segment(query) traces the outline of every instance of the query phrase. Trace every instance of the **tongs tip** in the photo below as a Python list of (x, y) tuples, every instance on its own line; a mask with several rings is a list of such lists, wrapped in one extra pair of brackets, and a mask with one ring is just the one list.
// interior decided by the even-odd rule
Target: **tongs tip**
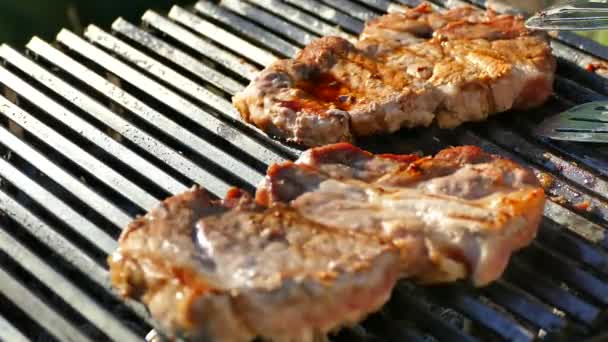
[(583, 0), (574, 0), (552, 6), (543, 10), (526, 20), (525, 25), (527, 28), (537, 30), (591, 30), (604, 29), (608, 27), (608, 5), (605, 1)]

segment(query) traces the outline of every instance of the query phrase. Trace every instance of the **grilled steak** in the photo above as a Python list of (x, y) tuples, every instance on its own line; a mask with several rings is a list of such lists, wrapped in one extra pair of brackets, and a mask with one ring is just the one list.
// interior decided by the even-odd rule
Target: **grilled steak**
[(296, 211), (281, 205), (268, 209), (256, 206), (248, 195), (235, 190), (222, 202), (211, 201), (203, 190), (197, 188), (168, 199), (158, 207), (130, 224), (121, 236), (119, 248), (109, 259), (112, 282), (122, 295), (142, 301), (168, 332), (197, 340), (230, 341), (248, 341), (257, 336), (279, 341), (311, 341), (340, 326), (354, 323), (381, 306), (389, 297), (399, 272), (398, 253), (389, 246), (375, 239), (327, 227), (304, 218)]
[(355, 46), (342, 38), (327, 37), (314, 41), (303, 49), (294, 59), (277, 61), (261, 72), (244, 91), (234, 97), (233, 102), (245, 120), (254, 124), (271, 134), (290, 141), (310, 146), (353, 140), (354, 137), (393, 132), (403, 127), (427, 126), (436, 120), (440, 127), (451, 128), (464, 122), (484, 120), (489, 115), (514, 108), (523, 109), (542, 104), (551, 93), (555, 67), (555, 62), (545, 36), (527, 31), (522, 18), (480, 11), (471, 7), (463, 7), (440, 13), (433, 11), (429, 5), (424, 4), (403, 13), (393, 13), (369, 21)]
[(443, 150), (434, 157), (420, 158), (395, 155), (373, 155), (345, 143), (308, 150), (296, 163), (288, 163), (272, 166), (257, 193), (257, 201), (262, 204), (287, 203), (306, 219), (340, 230), (352, 231), (382, 238), (400, 248), (402, 257), (402, 276), (424, 283), (446, 282), (469, 277), (476, 286), (486, 285), (500, 276), (507, 264), (512, 252), (528, 244), (534, 238), (543, 210), (544, 194), (533, 173), (508, 160), (486, 153), (475, 147), (460, 147)]

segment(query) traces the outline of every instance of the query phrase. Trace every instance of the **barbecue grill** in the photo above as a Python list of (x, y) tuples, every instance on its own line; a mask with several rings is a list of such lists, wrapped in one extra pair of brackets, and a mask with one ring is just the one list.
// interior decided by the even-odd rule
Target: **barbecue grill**
[[(167, 15), (147, 11), (140, 26), (118, 18), (109, 30), (90, 25), (82, 36), (63, 29), (53, 44), (34, 37), (24, 49), (0, 46), (0, 122), (0, 316), (0, 340), (13, 341), (30, 340), (119, 341), (142, 340), (154, 325), (141, 305), (124, 302), (110, 291), (105, 258), (114, 248), (122, 226), (169, 195), (181, 192), (198, 182), (220, 198), (232, 184), (252, 191), (270, 163), (296, 158), (301, 150), (271, 139), (257, 129), (241, 122), (229, 98), (245, 86), (258, 70), (278, 58), (289, 57), (314, 38), (331, 34), (353, 39), (362, 28), (364, 21), (393, 8), (389, 0), (223, 0), (220, 4), (203, 0), (191, 8), (173, 7)], [(478, 291), (461, 284), (421, 289), (405, 282), (399, 285), (387, 306), (361, 324), (330, 336), (334, 341), (457, 341), (608, 340), (608, 231), (608, 146), (548, 141), (529, 134), (541, 119), (579, 103), (607, 98), (608, 78), (601, 67), (593, 72), (586, 70), (588, 64), (599, 65), (608, 59), (608, 49), (573, 34), (561, 33), (551, 40), (559, 64), (554, 97), (544, 106), (531, 112), (501, 115), (482, 124), (470, 124), (453, 131), (429, 130), (405, 130), (392, 135), (361, 140), (360, 145), (374, 152), (410, 153), (433, 153), (450, 145), (474, 144), (533, 168), (550, 196), (537, 240), (513, 259), (502, 280)]]

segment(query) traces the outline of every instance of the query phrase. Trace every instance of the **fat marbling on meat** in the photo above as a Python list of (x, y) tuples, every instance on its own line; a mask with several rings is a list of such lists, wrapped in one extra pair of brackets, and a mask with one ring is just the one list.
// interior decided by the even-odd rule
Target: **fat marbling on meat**
[(249, 195), (234, 189), (223, 202), (211, 200), (202, 188), (195, 188), (190, 191), (171, 197), (144, 216), (133, 221), (122, 233), (118, 249), (109, 259), (112, 284), (123, 296), (141, 301), (169, 335), (185, 337), (193, 341), (246, 342), (258, 336), (273, 341), (321, 341), (327, 333), (345, 325), (354, 324), (383, 305), (388, 299), (399, 273), (397, 251), (379, 240), (330, 228), (306, 219), (290, 208), (282, 205), (266, 208), (255, 205)]
[(419, 158), (407, 155), (374, 155), (345, 143), (310, 149), (296, 162), (273, 165), (258, 189), (256, 196), (259, 203), (266, 205), (281, 203), (289, 205), (305, 218), (336, 229), (366, 234), (383, 239), (399, 248), (402, 256), (402, 276), (423, 283), (438, 283), (470, 278), (474, 285), (481, 286), (499, 278), (505, 268), (512, 253), (530, 243), (536, 234), (544, 206), (544, 193), (533, 173), (513, 162), (495, 155), (488, 154), (473, 146), (456, 147), (441, 151), (433, 157)]

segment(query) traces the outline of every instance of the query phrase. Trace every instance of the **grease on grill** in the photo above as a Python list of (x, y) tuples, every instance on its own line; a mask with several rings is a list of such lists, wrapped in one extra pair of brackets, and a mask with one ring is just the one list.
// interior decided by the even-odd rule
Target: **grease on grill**
[(591, 206), (590, 201), (586, 200), (579, 203), (574, 204), (573, 206), (576, 210), (581, 211), (587, 211), (587, 212), (591, 211)]
[(551, 187), (553, 185), (554, 179), (550, 174), (543, 172), (539, 172), (537, 176), (538, 179), (543, 189), (547, 189)]

